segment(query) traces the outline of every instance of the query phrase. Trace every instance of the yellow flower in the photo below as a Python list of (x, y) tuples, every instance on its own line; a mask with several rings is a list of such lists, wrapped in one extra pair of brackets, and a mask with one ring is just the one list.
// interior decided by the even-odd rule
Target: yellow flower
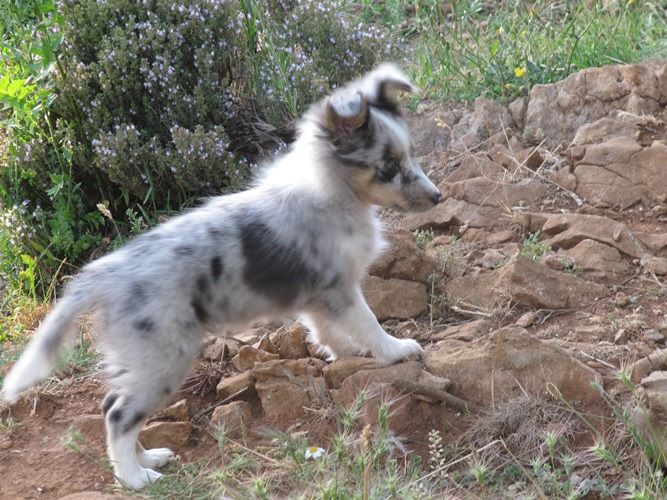
[(518, 67), (514, 69), (514, 73), (517, 78), (522, 78), (525, 76), (526, 72), (526, 68), (524, 67)]
[(508, 90), (513, 88), (513, 85), (510, 83), (508, 82), (504, 84), (504, 87)]

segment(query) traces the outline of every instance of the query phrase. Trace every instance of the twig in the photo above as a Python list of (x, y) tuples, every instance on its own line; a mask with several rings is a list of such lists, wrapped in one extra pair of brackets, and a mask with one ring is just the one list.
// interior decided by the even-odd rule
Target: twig
[(208, 406), (196, 414), (191, 420), (196, 420), (202, 416), (218, 406), (223, 405), (237, 397), (246, 391), (251, 387), (244, 387), (221, 401), (217, 401), (211, 405)]
[(486, 317), (486, 318), (490, 318), (494, 315), (493, 314), (480, 311), (474, 311), (463, 309), (457, 306), (451, 306), (451, 309), (455, 312), (462, 314), (465, 314)]
[(579, 351), (582, 355), (592, 360), (600, 363), (610, 368), (615, 370), (619, 370), (617, 367), (607, 362), (597, 358), (583, 351)]
[(421, 394), (437, 400), (445, 402), (448, 406), (463, 413), (478, 413), (481, 411), (479, 407), (473, 403), (468, 402), (449, 393), (443, 390), (432, 387), (421, 383), (404, 380), (397, 380), (392, 385), (400, 390), (408, 393)]

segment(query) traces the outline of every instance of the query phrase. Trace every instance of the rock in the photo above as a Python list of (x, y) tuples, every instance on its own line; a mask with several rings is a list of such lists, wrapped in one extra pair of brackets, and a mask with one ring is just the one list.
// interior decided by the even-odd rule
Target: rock
[(665, 340), (665, 336), (657, 330), (655, 329), (649, 329), (644, 332), (644, 338), (649, 341), (658, 343), (659, 342), (664, 342)]
[(546, 160), (538, 148), (526, 148), (521, 150), (516, 153), (516, 161), (520, 164), (531, 170), (537, 170), (544, 165)]
[(416, 114), (411, 113), (406, 117), (411, 130), (412, 140), (415, 145), (415, 150), (421, 155), (426, 155), (435, 151), (446, 150), (449, 144), (451, 126), (457, 122), (461, 117), (460, 111), (451, 111), (439, 109), (434, 109), (422, 113)]
[(225, 338), (216, 338), (213, 343), (209, 344), (202, 352), (202, 358), (214, 361), (220, 361), (225, 358), (235, 356), (239, 351), (241, 344), (238, 340)]
[(291, 378), (295, 376), (299, 376), (318, 377), (322, 375), (322, 369), (326, 366), (325, 362), (319, 359), (309, 357), (296, 360), (288, 359), (271, 360), (266, 362), (256, 363), (252, 372), (255, 378), (258, 382), (274, 378)]
[(457, 394), (469, 401), (484, 405), (521, 396), (524, 390), (539, 396), (547, 395), (547, 384), (554, 384), (567, 400), (588, 403), (600, 402), (598, 391), (591, 387), (591, 383), (602, 383), (599, 374), (571, 356), (561, 348), (534, 338), (524, 329), (513, 326), (498, 330), (489, 336), (468, 343), (452, 340), (442, 342), (437, 350), (428, 351), (426, 363), (428, 372), (450, 379)]
[(626, 112), (617, 110), (612, 112), (607, 116), (591, 123), (585, 124), (578, 129), (572, 143), (580, 146), (601, 143), (613, 138), (628, 137), (633, 138), (645, 119), (640, 116)]
[(667, 275), (667, 258), (663, 257), (656, 257), (646, 255), (648, 256), (643, 257), (641, 261), (645, 273), (652, 273), (661, 276)]
[(12, 447), (14, 443), (10, 437), (6, 435), (2, 436), (0, 436), (0, 451), (3, 451), (8, 449)]
[(479, 319), (448, 327), (443, 330), (433, 334), (430, 339), (433, 341), (437, 341), (445, 339), (453, 339), (465, 341), (471, 341), (489, 333), (493, 330), (494, 323), (485, 319)]
[(234, 438), (245, 435), (251, 421), (251, 408), (249, 403), (245, 401), (236, 401), (228, 404), (219, 406), (215, 408), (211, 417), (211, 424), (223, 427), (227, 436)]
[(184, 421), (190, 419), (190, 410), (188, 404), (187, 399), (181, 399), (163, 410), (159, 413), (159, 417), (168, 419), (174, 421)]
[(250, 371), (248, 371), (229, 377), (223, 377), (217, 385), (217, 395), (220, 400), (224, 400), (241, 391), (246, 391), (254, 386), (255, 382), (254, 374)]
[(579, 269), (588, 273), (596, 277), (609, 277), (613, 278), (630, 272), (630, 265), (615, 247), (590, 239), (584, 239), (572, 248), (558, 253), (574, 263), (574, 269)]
[(614, 109), (626, 110), (636, 114), (650, 114), (659, 111), (664, 83), (664, 64), (658, 61), (652, 61), (641, 64), (629, 65), (617, 65), (583, 70), (573, 74), (564, 80), (549, 85), (535, 85), (531, 90), (525, 116), (524, 131), (524, 139), (537, 143), (542, 143), (550, 149), (567, 146), (581, 127), (606, 116)]
[(426, 287), (421, 283), (397, 279), (384, 279), (374, 276), (367, 276), (362, 283), (363, 293), (371, 309), (380, 322), (391, 318), (406, 319), (417, 317), (426, 312), (428, 298)]
[(273, 342), (270, 334), (271, 333), (267, 332), (252, 346), (260, 351), (272, 354), (278, 354), (278, 350), (276, 346)]
[(299, 420), (306, 414), (304, 408), (311, 406), (311, 401), (316, 400), (318, 394), (326, 392), (326, 386), (322, 377), (317, 378), (297, 377), (292, 379), (282, 378), (269, 379), (256, 384), (256, 389), (260, 399), (265, 418), (272, 424), (284, 426)]
[(582, 279), (571, 274), (552, 270), (521, 255), (517, 255), (501, 269), (490, 273), (481, 273), (477, 275), (468, 275), (449, 281), (444, 289), (450, 298), (487, 310), (491, 310), (508, 302), (520, 306), (547, 309), (566, 309), (585, 306), (591, 303), (597, 298), (603, 297), (607, 292), (605, 287)]
[(437, 228), (444, 228), (452, 224), (474, 228), (481, 228), (492, 229), (504, 222), (509, 209), (516, 206), (528, 206), (542, 200), (547, 192), (546, 185), (535, 179), (524, 179), (517, 183), (507, 183), (484, 177), (477, 177), (463, 181), (451, 183), (442, 183), (439, 187), (446, 200), (427, 212), (410, 215), (406, 219), (407, 227), (412, 230), (432, 227)]
[(537, 313), (533, 311), (528, 311), (520, 316), (515, 323), (517, 327), (527, 328), (533, 325), (537, 321), (539, 317)]
[(498, 180), (502, 180), (507, 174), (507, 170), (500, 162), (492, 160), (487, 152), (481, 152), (477, 153), (468, 153), (464, 155), (459, 166), (450, 174), (445, 178), (445, 182), (449, 184), (466, 180), (478, 177), (484, 177)]
[(553, 271), (523, 256), (519, 255), (514, 258), (512, 263), (503, 268), (502, 283), (514, 304), (538, 308), (553, 309), (565, 309), (583, 306), (591, 303), (596, 299), (606, 295), (606, 288), (600, 285), (583, 280), (571, 274)]
[(413, 235), (408, 231), (403, 229), (390, 232), (385, 235), (389, 246), (375, 262), (370, 267), (367, 273), (386, 279), (396, 278), (426, 283), (431, 275), (436, 271), (437, 261), (429, 256), (415, 244)]
[(614, 221), (606, 217), (594, 215), (576, 214), (556, 214), (550, 216), (542, 227), (542, 232), (549, 238), (544, 241), (554, 249), (571, 249), (586, 239), (596, 241), (610, 246), (631, 257), (640, 257), (643, 252), (643, 246), (624, 223)]
[(511, 102), (508, 106), (508, 110), (514, 122), (519, 128), (523, 128), (524, 124), (525, 116), (528, 104), (528, 97), (520, 97)]
[(646, 377), (641, 380), (641, 386), (646, 390), (658, 391), (667, 392), (667, 371), (654, 371)]
[(397, 381), (418, 381), (421, 375), (423, 364), (419, 361), (409, 361), (390, 366), (366, 370), (360, 370), (345, 378), (339, 389), (333, 389), (331, 392), (332, 397), (335, 402), (345, 407), (351, 407), (360, 391), (365, 390), (372, 394), (375, 385), (380, 384), (390, 385)]
[(495, 269), (502, 266), (510, 258), (507, 254), (501, 250), (490, 248), (491, 249), (486, 249), (481, 257), (474, 261), (473, 265), (480, 266), (486, 269)]
[(323, 374), (328, 387), (338, 389), (344, 380), (351, 375), (361, 370), (374, 369), (383, 366), (372, 358), (358, 357), (348, 357), (338, 359), (323, 368)]
[(103, 438), (105, 437), (105, 420), (103, 415), (99, 414), (83, 414), (83, 415), (76, 416), (72, 422), (72, 427), (78, 430), (88, 441)]
[(549, 253), (543, 257), (540, 262), (547, 267), (553, 270), (558, 271), (562, 271), (569, 268), (570, 262), (565, 258), (553, 253)]
[(418, 382), (428, 387), (443, 391), (447, 391), (452, 384), (451, 380), (446, 378), (437, 376), (425, 370), (422, 370), (419, 377)]
[(233, 366), (239, 371), (246, 371), (252, 369), (256, 362), (260, 362), (278, 359), (278, 354), (271, 353), (254, 348), (250, 346), (242, 346), (238, 353), (233, 359)]
[(659, 257), (667, 257), (667, 233), (643, 232), (638, 231), (633, 233), (642, 243), (647, 248), (649, 252)]
[(472, 113), (464, 115), (458, 123), (452, 127), (450, 139), (450, 149), (459, 152), (466, 151), (478, 147), (486, 140), (505, 129), (513, 128), (514, 124), (512, 117), (506, 108), (496, 101), (483, 98), (477, 98), (474, 103), (474, 108)]
[(631, 206), (638, 202), (651, 203), (662, 197), (667, 190), (667, 178), (662, 174), (664, 166), (667, 161), (667, 144), (657, 141), (644, 148), (632, 138), (623, 137), (610, 139), (603, 143), (586, 146), (584, 156), (574, 164), (574, 173), (576, 180), (576, 193), (593, 204), (623, 208)]
[(630, 304), (630, 300), (628, 296), (622, 292), (617, 292), (617, 293), (614, 298), (614, 304), (618, 307), (622, 308), (628, 306), (626, 305)]
[(629, 334), (625, 329), (621, 328), (616, 333), (614, 339), (614, 344), (619, 345), (626, 344), (629, 338)]
[(279, 329), (271, 335), (271, 341), (276, 346), (278, 354), (281, 359), (296, 359), (303, 358), (308, 356), (308, 350), (306, 344), (306, 340), (308, 336), (308, 331), (306, 327), (299, 323), (294, 323), (291, 327)]
[(192, 424), (187, 421), (182, 422), (154, 422), (146, 426), (140, 433), (139, 439), (146, 449), (166, 447), (175, 451), (183, 448), (187, 443), (192, 431)]
[(643, 396), (643, 402), (645, 402), (645, 409), (648, 410), (649, 417), (655, 428), (662, 429), (664, 437), (665, 423), (667, 420), (667, 371), (654, 371), (648, 377), (641, 379), (641, 384)]
[(631, 364), (628, 368), (628, 375), (633, 383), (637, 384), (646, 377), (653, 371), (658, 371), (667, 370), (667, 349), (663, 349), (654, 352), (648, 356), (640, 359)]

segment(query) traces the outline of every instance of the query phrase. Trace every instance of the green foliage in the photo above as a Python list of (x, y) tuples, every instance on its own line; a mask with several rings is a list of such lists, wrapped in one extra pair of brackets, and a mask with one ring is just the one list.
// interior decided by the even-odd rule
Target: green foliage
[(419, 230), (415, 230), (413, 234), (414, 236), (415, 242), (420, 249), (425, 249), (428, 244), (435, 239), (435, 234), (434, 230), (429, 228), (430, 229)]
[(65, 0), (56, 6), (52, 0), (0, 0), (0, 16), (5, 20), (0, 30), (0, 117), (7, 133), (0, 136), (0, 276), (12, 289), (42, 297), (62, 264), (78, 264), (102, 244), (117, 248), (128, 234), (136, 234), (157, 222), (159, 216), (192, 204), (199, 196), (239, 189), (246, 181), (256, 158), (292, 134), (293, 122), (310, 102), (386, 58), (392, 49), (381, 30), (360, 22), (351, 2), (341, 1), (325, 3), (242, 0), (226, 3), (209, 0), (195, 0), (182, 5), (164, 0), (137, 2), (128, 0), (84, 1)]
[(540, 262), (545, 255), (551, 250), (550, 244), (540, 241), (540, 231), (537, 231), (527, 236), (523, 241), (520, 253), (524, 256), (527, 257), (536, 262)]
[(463, 99), (471, 99), (479, 96), (511, 98), (526, 94), (534, 84), (555, 82), (581, 69), (616, 63), (633, 63), (652, 56), (667, 56), (667, 14), (662, 3), (657, 1), (577, 2), (563, 2), (515, 0), (500, 2), (480, 0), (460, 0), (455, 2), (390, 0), (385, 2), (363, 2), (368, 18), (394, 25), (400, 23), (406, 37), (413, 37), (415, 81), (427, 97)]

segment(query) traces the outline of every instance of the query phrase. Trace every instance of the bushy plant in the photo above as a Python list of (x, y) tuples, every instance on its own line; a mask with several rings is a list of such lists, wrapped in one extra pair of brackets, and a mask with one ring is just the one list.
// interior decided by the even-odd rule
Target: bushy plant
[[(58, 14), (52, 1), (38, 0), (43, 9), (35, 13), (25, 6), (34, 2), (19, 0), (0, 5), (0, 15), (7, 11), (22, 21), (11, 24), (4, 33), (7, 48), (21, 45), (22, 25), (44, 26), (48, 41), (37, 44), (44, 61), (39, 68), (18, 63), (18, 51), (4, 50), (3, 58), (24, 87), (10, 87), (19, 95), (8, 108), (13, 131), (9, 139), (9, 152), (0, 169), (0, 198), (6, 212), (29, 229), (29, 237), (19, 237), (8, 224), (0, 225), (0, 246), (11, 240), (13, 249), (0, 267), (6, 280), (25, 269), (25, 255), (38, 261), (37, 280), (50, 278), (63, 262), (77, 264), (103, 242), (115, 247), (124, 236), (157, 221), (159, 215), (185, 207), (201, 196), (240, 188), (262, 154), (290, 137), (294, 121), (312, 101), (391, 55), (387, 36), (360, 21), (351, 3), (275, 0), (271, 2), (196, 0), (181, 3), (164, 0), (63, 0)], [(23, 119), (28, 108), (30, 120)]]

